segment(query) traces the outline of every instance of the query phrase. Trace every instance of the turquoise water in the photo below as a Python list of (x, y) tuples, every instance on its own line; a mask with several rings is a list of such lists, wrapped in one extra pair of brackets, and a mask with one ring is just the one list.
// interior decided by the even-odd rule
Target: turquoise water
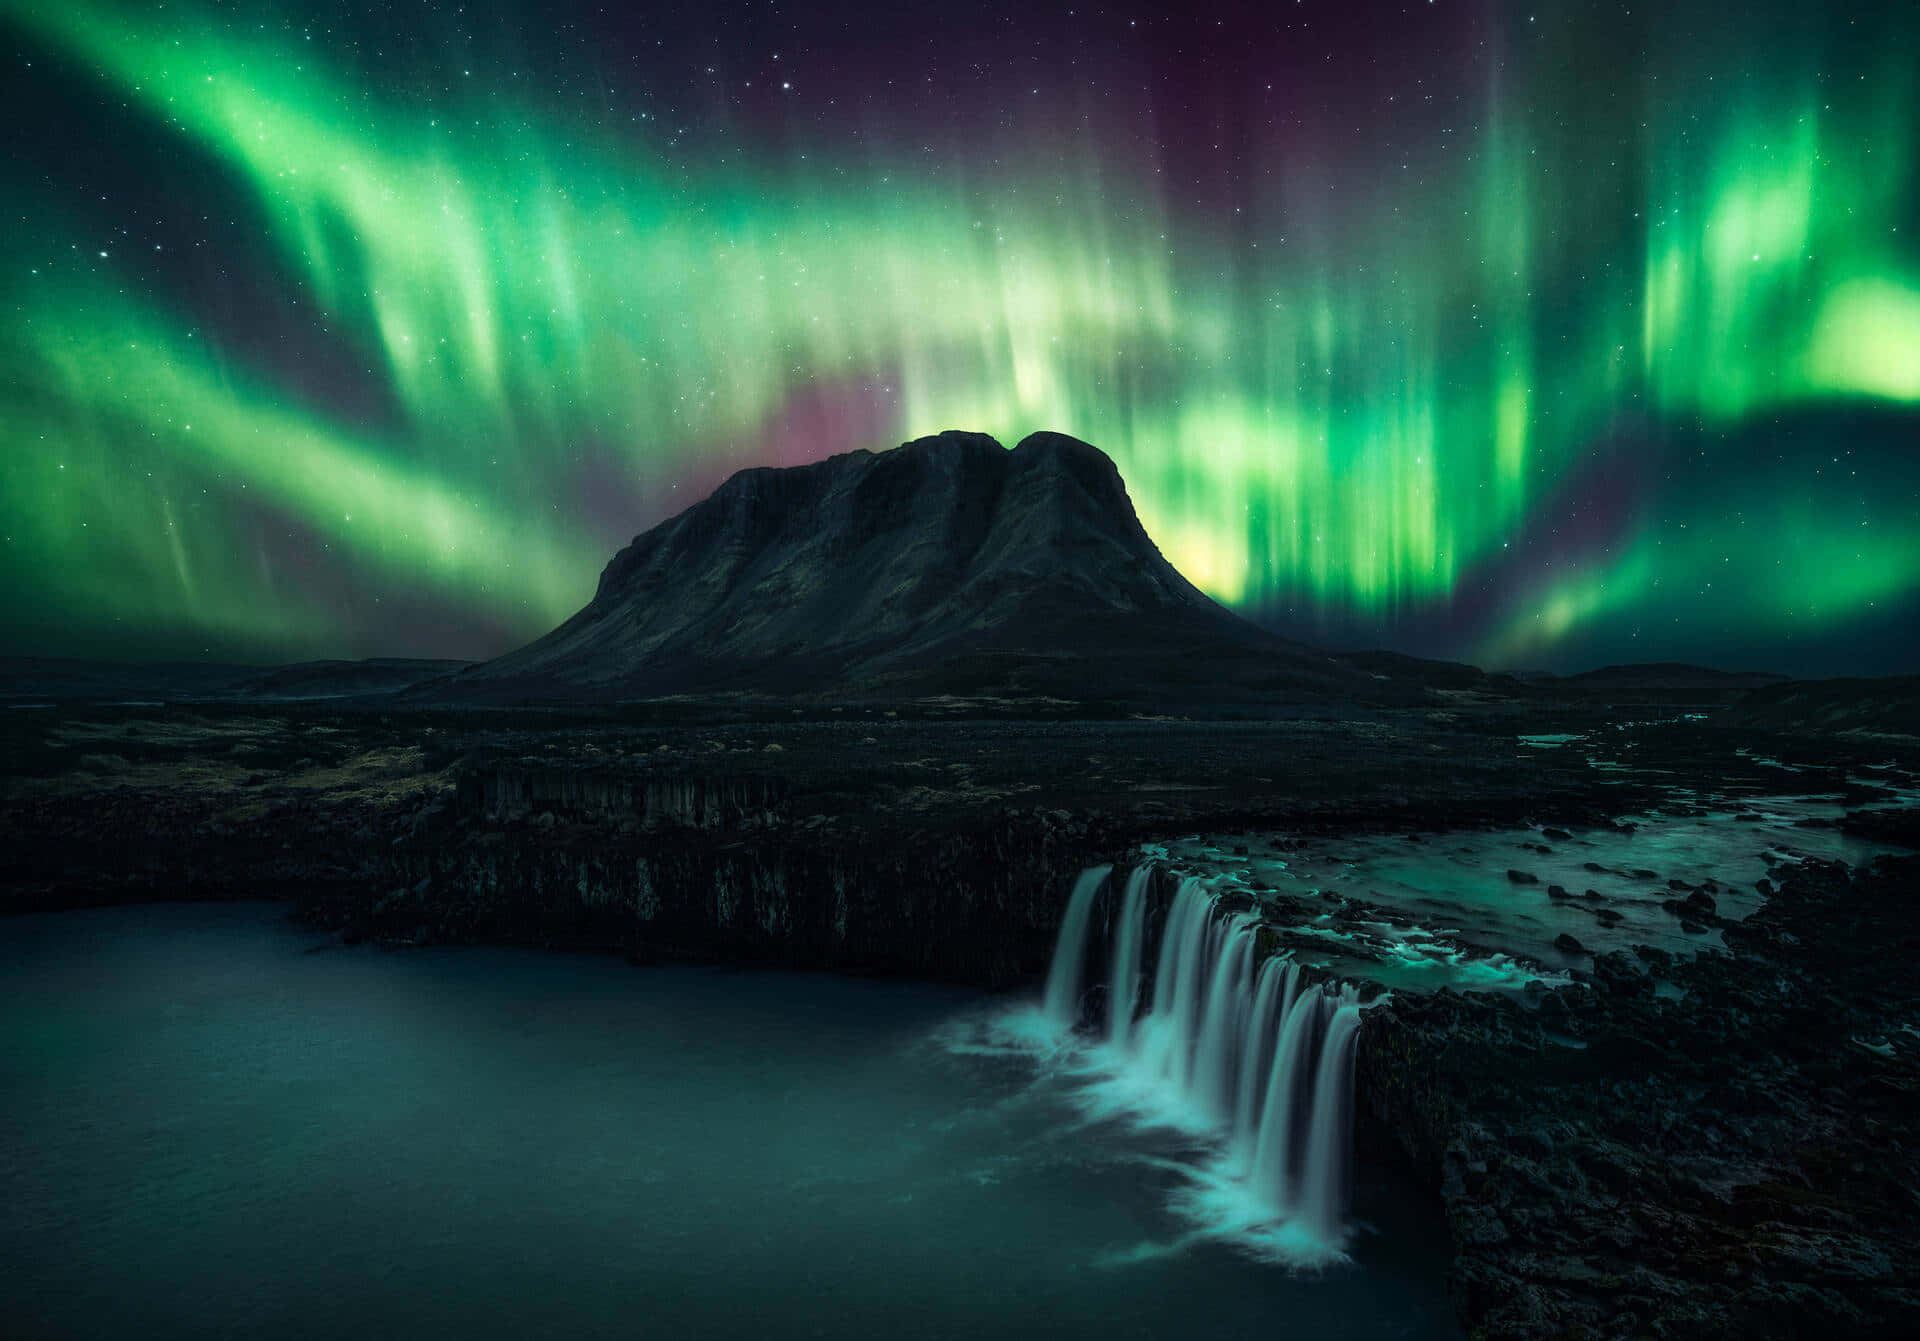
[[(1849, 810), (1836, 799), (1817, 795), (1708, 795), (1686, 794), (1668, 808), (1628, 816), (1624, 828), (1545, 828), (1297, 837), (1267, 833), (1202, 835), (1141, 849), (1143, 855), (1258, 903), (1280, 896), (1301, 902), (1308, 914), (1281, 914), (1293, 954), (1306, 964), (1401, 991), (1464, 990), (1523, 991), (1531, 982), (1564, 987), (1570, 969), (1591, 967), (1590, 954), (1650, 945), (1677, 956), (1725, 949), (1719, 930), (1689, 923), (1666, 904), (1682, 895), (1666, 882), (1709, 887), (1718, 917), (1742, 920), (1764, 904), (1761, 881), (1777, 882), (1796, 865), (1811, 860), (1862, 866), (1900, 846), (1852, 836), (1834, 826)], [(1913, 804), (1914, 791), (1889, 787), (1890, 804)], [(1556, 942), (1564, 934), (1584, 948), (1568, 952)], [(1370, 912), (1352, 916), (1349, 902)]]
[(519, 951), (345, 949), (286, 924), (273, 907), (173, 905), (0, 919), (0, 1248), (10, 1337), (374, 1336), (925, 1337), (1410, 1337), (1450, 1335), (1434, 1229), (1390, 1176), (1361, 1167), (1353, 1264), (1306, 1276), (1276, 1268), (1203, 1234), (1174, 1209), (1193, 1186), (1194, 1151), (1180, 1134), (1090, 1119), (1070, 1084), (1029, 1058), (951, 1046), (1008, 1004), (956, 990), (805, 975), (630, 967), (610, 959)]

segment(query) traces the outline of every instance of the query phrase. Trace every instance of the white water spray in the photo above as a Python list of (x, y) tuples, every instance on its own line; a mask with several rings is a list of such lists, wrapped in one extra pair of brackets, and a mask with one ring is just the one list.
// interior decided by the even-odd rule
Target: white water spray
[(1237, 1146), (1248, 1150), (1257, 1135), (1259, 1118), (1262, 1114), (1268, 1075), (1271, 1071), (1279, 1023), (1293, 1003), (1297, 990), (1299, 971), (1295, 961), (1277, 956), (1269, 958), (1262, 966), (1242, 1053), (1235, 1108), (1234, 1137)]
[(1114, 934), (1114, 946), (1109, 983), (1108, 1042), (1117, 1047), (1123, 1046), (1130, 1036), (1138, 1002), (1141, 945), (1144, 935), (1147, 893), (1153, 867), (1143, 864), (1131, 872), (1126, 883), (1122, 907)]
[(1310, 990), (1299, 995), (1282, 1024), (1252, 1152), (1251, 1181), (1277, 1208), (1290, 1209), (1293, 1203), (1293, 1175), (1302, 1160), (1318, 1051), (1328, 1015), (1325, 991)]
[[(1260, 919), (1253, 914), (1227, 912), (1197, 877), (1180, 881), (1163, 920), (1148, 1012), (1137, 1020), (1153, 868), (1144, 865), (1130, 872), (1111, 927), (1105, 1039), (1130, 1064), (1223, 1134), (1234, 1178), (1272, 1218), (1334, 1253), (1343, 1237), (1350, 1183), (1353, 1074), (1362, 1014), (1356, 989), (1336, 983), (1304, 984), (1299, 965), (1283, 957), (1259, 958)], [(1091, 907), (1111, 868), (1097, 867), (1081, 873), (1070, 899), (1047, 984), (1046, 1014), (1064, 1029), (1077, 1025), (1083, 972), (1093, 947)]]
[(1194, 1048), (1194, 1063), (1188, 1084), (1204, 1110), (1217, 1123), (1225, 1124), (1232, 1119), (1235, 1087), (1238, 1080), (1239, 1046), (1248, 1024), (1253, 951), (1259, 922), (1250, 916), (1241, 915), (1223, 923), (1216, 921), (1218, 951), (1205, 994), (1205, 1004)]
[(1111, 866), (1097, 866), (1083, 871), (1076, 881), (1058, 937), (1046, 987), (1045, 1008), (1049, 1017), (1066, 1026), (1072, 1026), (1078, 1019), (1082, 979), (1093, 900), (1111, 871)]
[(1197, 982), (1207, 963), (1212, 900), (1196, 877), (1181, 881), (1167, 914), (1155, 978), (1153, 1009), (1139, 1029), (1139, 1058), (1152, 1073), (1183, 1092), (1192, 1057), (1191, 1041), (1199, 992)]
[(1346, 1216), (1350, 1185), (1353, 1068), (1360, 1024), (1360, 1007), (1349, 1002), (1339, 1005), (1328, 1023), (1316, 1077), (1312, 1124), (1296, 1209), (1301, 1219), (1319, 1237), (1326, 1239), (1338, 1234)]

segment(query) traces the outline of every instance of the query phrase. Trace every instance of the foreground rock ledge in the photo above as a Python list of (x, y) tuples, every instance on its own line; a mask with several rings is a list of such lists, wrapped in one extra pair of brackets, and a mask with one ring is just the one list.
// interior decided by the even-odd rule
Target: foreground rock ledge
[[(1536, 1009), (1478, 994), (1398, 998), (1366, 1017), (1358, 1083), (1373, 1142), (1395, 1148), (1441, 1196), (1457, 1245), (1450, 1281), (1457, 1312), (1473, 1337), (1587, 1337), (1920, 1336), (1920, 1073), (1911, 1030), (1920, 1019), (1920, 858), (1885, 858), (1864, 872), (1812, 865), (1793, 874), (1754, 918), (1723, 927), (1731, 953), (1668, 964), (1657, 951), (1601, 957), (1589, 989), (1554, 992)], [(1686, 996), (1657, 995), (1651, 969)]]

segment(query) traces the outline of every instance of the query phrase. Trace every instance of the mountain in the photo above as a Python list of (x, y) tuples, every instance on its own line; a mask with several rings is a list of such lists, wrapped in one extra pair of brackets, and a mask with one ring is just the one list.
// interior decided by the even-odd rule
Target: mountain
[(330, 660), (290, 664), (263, 670), (234, 687), (234, 695), (243, 698), (300, 700), (322, 698), (350, 698), (394, 693), (434, 677), (443, 676), (473, 664), (465, 661), (398, 658), (374, 658), (356, 661)]
[(1766, 686), (1743, 697), (1716, 721), (1726, 725), (1774, 731), (1849, 732), (1920, 737), (1920, 676), (1909, 675), (1866, 679), (1848, 678), (1813, 681), (1793, 681)]
[(860, 450), (802, 467), (740, 471), (704, 500), (638, 537), (606, 566), (591, 603), (557, 629), (524, 648), (434, 685), (452, 697), (605, 699), (735, 691), (758, 693), (981, 694), (1163, 700), (1191, 704), (1334, 696), (1380, 702), (1416, 699), (1425, 691), (1405, 677), (1358, 667), (1266, 632), (1201, 594), (1161, 555), (1139, 522), (1115, 464), (1095, 447), (1059, 433), (1036, 433), (1009, 451), (987, 435), (950, 431), (877, 454)]
[(1770, 672), (1752, 671), (1727, 671), (1682, 663), (1638, 663), (1608, 666), (1559, 678), (1560, 685), (1585, 689), (1665, 689), (1748, 690), (1782, 683), (1790, 677)]
[(209, 663), (123, 663), (71, 658), (0, 657), (0, 702), (181, 702), (247, 700), (294, 700), (365, 697), (389, 694), (470, 665), (464, 661), (379, 658), (357, 661), (319, 661), (272, 667)]

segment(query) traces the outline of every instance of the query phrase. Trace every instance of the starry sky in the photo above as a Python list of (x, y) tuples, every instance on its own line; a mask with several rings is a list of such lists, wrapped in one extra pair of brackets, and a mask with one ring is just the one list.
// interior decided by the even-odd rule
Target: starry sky
[(1920, 6), (1883, 4), (1278, 0), (1239, 5), (673, 4), (0, 0), (6, 238), (0, 281), (0, 642), (9, 652), (269, 661), (328, 656), (496, 654), (542, 633), (584, 603), (614, 550), (746, 465), (793, 464), (945, 429), (1073, 432), (1110, 452), (1162, 551), (1216, 598), (1293, 637), (1535, 669), (1672, 659), (1820, 674), (1920, 669)]

